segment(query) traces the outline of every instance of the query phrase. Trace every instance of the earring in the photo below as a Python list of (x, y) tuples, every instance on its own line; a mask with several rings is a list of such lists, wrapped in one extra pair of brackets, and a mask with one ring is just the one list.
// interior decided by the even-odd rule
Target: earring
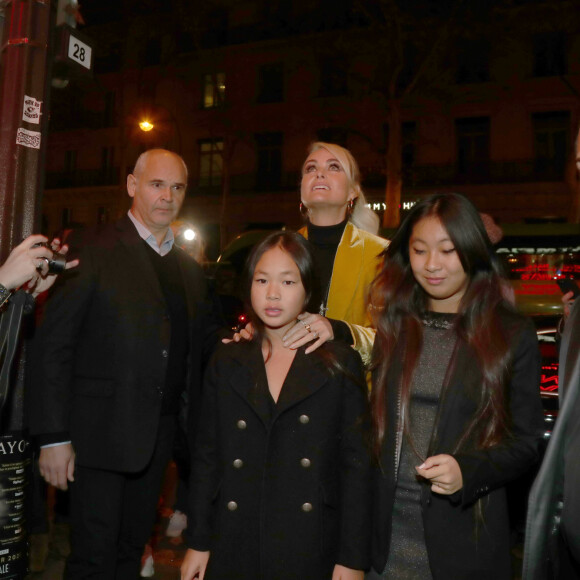
[(349, 215), (349, 216), (353, 213), (355, 205), (357, 198), (353, 198), (349, 200), (347, 204), (347, 215)]
[(306, 217), (308, 214), (308, 209), (303, 202), (300, 202), (299, 209), (300, 212), (302, 216)]

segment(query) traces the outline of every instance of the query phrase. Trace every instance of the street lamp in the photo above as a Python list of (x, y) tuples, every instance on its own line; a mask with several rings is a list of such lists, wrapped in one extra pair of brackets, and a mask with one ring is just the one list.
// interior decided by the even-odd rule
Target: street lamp
[(157, 138), (153, 137), (147, 138), (156, 141), (164, 136), (171, 135), (171, 131), (167, 125), (173, 125), (174, 129), (174, 133), (177, 139), (177, 153), (182, 154), (182, 136), (179, 123), (174, 114), (170, 109), (162, 105), (157, 104), (153, 104), (149, 112), (142, 120), (138, 121), (137, 125), (142, 132), (146, 133), (157, 134)]
[(144, 120), (140, 122), (139, 121), (139, 126), (142, 131), (147, 132), (151, 131), (155, 126), (150, 122), (148, 120)]

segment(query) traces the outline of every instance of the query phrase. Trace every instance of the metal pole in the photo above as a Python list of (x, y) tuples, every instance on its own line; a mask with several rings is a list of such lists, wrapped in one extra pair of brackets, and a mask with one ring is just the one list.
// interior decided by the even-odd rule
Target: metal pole
[(4, 261), (11, 249), (25, 237), (34, 231), (39, 224), (43, 158), (46, 142), (48, 116), (46, 108), (46, 77), (51, 14), (51, 0), (9, 0), (5, 4), (4, 42), (0, 51), (0, 261)]
[[(48, 119), (48, 78), (51, 15), (51, 0), (9, 0), (4, 3), (4, 31), (0, 48), (0, 263), (4, 261), (12, 248), (28, 235), (38, 228), (39, 222)], [(0, 441), (3, 450), (10, 450), (1, 458), (0, 483), (5, 489), (4, 498), (8, 512), (6, 520), (0, 524), (0, 571), (2, 578), (17, 580), (25, 576), (27, 569), (27, 547), (24, 503), (28, 494), (31, 462), (30, 447), (24, 429), (24, 376), (25, 348), (20, 348), (14, 363), (14, 378), (8, 403), (1, 418)]]
[(3, 46), (3, 34), (4, 30), (5, 14), (5, 2), (4, 0), (0, 0), (0, 47)]

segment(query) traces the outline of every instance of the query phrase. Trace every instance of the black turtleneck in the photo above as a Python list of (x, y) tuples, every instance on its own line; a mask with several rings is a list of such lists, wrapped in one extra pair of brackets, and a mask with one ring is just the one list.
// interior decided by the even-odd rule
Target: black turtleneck
[[(308, 238), (312, 251), (316, 267), (318, 288), (316, 305), (320, 305), (321, 301), (326, 307), (328, 300), (328, 294), (337, 250), (343, 235), (348, 220), (345, 220), (339, 224), (328, 226), (318, 226), (311, 223), (307, 223)], [(347, 324), (342, 321), (329, 319), (333, 329), (334, 338), (348, 343), (353, 344), (353, 337)]]
[(346, 220), (338, 224), (329, 226), (318, 226), (311, 223), (307, 224), (308, 234), (308, 239), (311, 245), (316, 268), (318, 285), (318, 305), (321, 301), (326, 306), (331, 278), (335, 259), (338, 246), (341, 240), (347, 222)]

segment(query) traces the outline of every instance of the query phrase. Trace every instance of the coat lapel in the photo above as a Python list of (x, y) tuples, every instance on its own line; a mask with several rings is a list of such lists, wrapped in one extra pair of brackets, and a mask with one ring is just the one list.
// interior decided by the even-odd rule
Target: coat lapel
[(232, 358), (236, 361), (239, 366), (238, 372), (232, 374), (229, 378), (230, 384), (233, 390), (239, 394), (260, 418), (266, 427), (268, 427), (270, 415), (269, 404), (267, 398), (262, 395), (262, 389), (268, 389), (264, 362), (261, 349), (256, 342), (250, 342), (236, 344), (232, 351)]
[[(353, 224), (347, 222), (344, 232), (336, 253), (328, 296), (328, 316), (337, 319), (344, 319), (351, 305), (351, 301), (356, 295), (356, 289), (362, 277), (364, 244)], [(350, 301), (345, 301), (345, 297), (350, 297)]]
[[(232, 355), (239, 365), (239, 372), (232, 374), (229, 379), (231, 387), (242, 397), (261, 419), (267, 428), (270, 422), (270, 407), (266, 395), (268, 388), (266, 372), (261, 350), (256, 343), (240, 343)], [(323, 387), (329, 378), (329, 373), (326, 369), (323, 362), (314, 354), (306, 355), (302, 347), (297, 352), (283, 385), (274, 413), (274, 418), (313, 394)]]
[(443, 446), (444, 442), (456, 440), (455, 436), (448, 436), (448, 430), (457, 431), (458, 419), (465, 415), (457, 409), (467, 397), (477, 404), (482, 395), (481, 380), (479, 373), (474, 371), (478, 364), (473, 353), (462, 340), (457, 339), (446, 373), (440, 397), (437, 413), (429, 446), (428, 454), (443, 453), (457, 453), (456, 449)]
[[(351, 222), (347, 222), (340, 242), (338, 246), (333, 267), (328, 295), (327, 310), (327, 317), (341, 320), (345, 318), (352, 301), (356, 296), (356, 289), (362, 277), (364, 245), (363, 241), (359, 235), (358, 230)], [(298, 232), (308, 240), (308, 229), (304, 227)], [(345, 297), (349, 297), (349, 301), (345, 301)]]
[(284, 383), (276, 408), (276, 416), (310, 396), (322, 388), (329, 378), (329, 373), (321, 359), (314, 353), (306, 355), (303, 348), (299, 348)]

